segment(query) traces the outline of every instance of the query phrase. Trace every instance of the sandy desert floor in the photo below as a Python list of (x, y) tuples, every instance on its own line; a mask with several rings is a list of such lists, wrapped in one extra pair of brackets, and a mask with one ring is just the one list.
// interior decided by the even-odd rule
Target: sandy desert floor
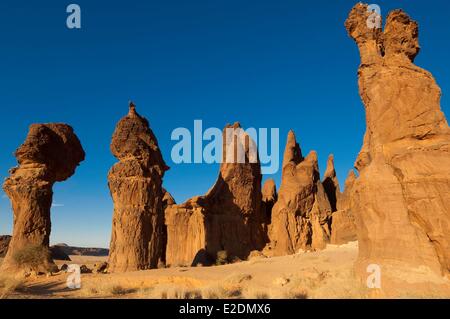
[[(72, 290), (66, 287), (67, 273), (59, 273), (49, 277), (45, 276), (30, 278), (25, 281), (13, 280), (3, 285), (3, 293), (0, 285), (0, 297), (7, 298), (143, 298), (182, 299), (247, 298), (256, 298), (260, 299), (277, 298), (302, 299), (307, 298), (375, 298), (380, 297), (376, 290), (369, 289), (354, 277), (353, 264), (357, 256), (357, 242), (341, 246), (329, 245), (326, 250), (318, 252), (304, 252), (289, 256), (266, 258), (262, 257), (239, 263), (212, 267), (167, 268), (121, 274), (81, 274), (82, 286), (80, 290)], [(96, 262), (106, 261), (106, 257), (70, 256), (73, 264), (86, 265), (91, 269)], [(403, 297), (426, 297), (412, 295)], [(57, 261), (58, 266), (65, 262)]]

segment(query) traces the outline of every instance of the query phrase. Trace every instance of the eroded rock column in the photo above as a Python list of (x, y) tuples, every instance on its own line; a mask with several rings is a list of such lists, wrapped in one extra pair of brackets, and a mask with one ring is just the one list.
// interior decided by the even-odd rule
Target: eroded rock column
[(50, 213), (53, 194), (52, 188), (54, 183), (65, 181), (74, 174), (77, 166), (86, 157), (79, 140), (71, 127), (65, 124), (34, 124), (30, 128), (27, 138), (15, 153), (19, 166), (10, 170), (10, 175), (3, 184), (3, 188), (11, 201), (14, 214), (13, 235), (2, 266), (3, 270), (27, 268), (24, 270), (47, 271), (52, 265), (51, 257), (42, 255), (42, 259), (33, 265), (19, 264), (17, 256), (25, 249), (31, 249), (35, 252), (48, 250), (51, 227)]
[(414, 59), (419, 52), (417, 23), (401, 10), (392, 11), (388, 16), (385, 29), (369, 29), (366, 22), (369, 15), (366, 4), (357, 4), (350, 13), (345, 25), (350, 35), (356, 42), (360, 50), (361, 62), (358, 74), (360, 94), (365, 106), (367, 128), (362, 149), (355, 164), (359, 174), (351, 193), (352, 210), (355, 214), (359, 243), (358, 272), (362, 277), (366, 276), (366, 269), (369, 264), (379, 264), (382, 268), (384, 277), (398, 278), (405, 277), (405, 269), (422, 269), (425, 277), (431, 278), (426, 272), (449, 275), (450, 268), (450, 129), (440, 107), (441, 92), (432, 75), (414, 64)]
[(120, 120), (113, 135), (111, 146), (112, 153), (120, 161), (113, 166), (108, 175), (108, 182), (114, 205), (112, 236), (110, 247), (109, 266), (109, 271), (116, 272), (143, 270), (157, 267), (159, 262), (164, 260), (165, 235), (164, 220), (164, 210), (162, 180), (165, 172), (168, 168), (164, 161), (156, 138), (150, 128), (148, 121), (137, 113), (134, 104), (130, 103), (129, 114)]
[(324, 188), (320, 180), (317, 155), (314, 151), (304, 158), (293, 131), (289, 131), (283, 162), (282, 180), (278, 195), (278, 200), (272, 210), (272, 222), (270, 230), (271, 248), (274, 255), (286, 255), (295, 253), (302, 249), (324, 249), (330, 238), (331, 207)]

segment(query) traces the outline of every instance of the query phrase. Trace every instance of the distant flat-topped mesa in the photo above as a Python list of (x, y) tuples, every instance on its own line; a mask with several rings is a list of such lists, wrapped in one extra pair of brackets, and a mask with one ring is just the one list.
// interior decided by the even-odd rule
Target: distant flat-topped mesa
[(272, 222), (270, 228), (270, 247), (274, 255), (278, 256), (296, 253), (300, 250), (325, 248), (330, 239), (330, 228), (332, 209), (324, 188), (320, 180), (317, 155), (314, 151), (304, 158), (293, 131), (289, 131), (283, 162), (282, 180), (278, 195), (278, 199), (272, 210)]
[(351, 11), (345, 25), (349, 34), (357, 43), (362, 58), (358, 74), (360, 94), (365, 107), (367, 128), (362, 148), (355, 165), (360, 174), (352, 186), (351, 209), (355, 216), (359, 243), (358, 272), (362, 277), (366, 277), (368, 264), (379, 264), (383, 271), (383, 278), (398, 278), (403, 268), (421, 267), (439, 275), (450, 275), (450, 129), (440, 107), (441, 92), (432, 75), (414, 64), (414, 59), (419, 52), (418, 37), (418, 24), (401, 10), (392, 11), (388, 16), (384, 30), (370, 28), (368, 6), (364, 4), (357, 4)]
[[(265, 224), (265, 217), (261, 207), (262, 202), (261, 185), (262, 178), (259, 159), (253, 157), (251, 150), (254, 143), (247, 134), (243, 132), (238, 123), (225, 127), (223, 137), (223, 161), (221, 165), (218, 180), (212, 188), (205, 196), (195, 197), (180, 205), (170, 205), (166, 210), (166, 218), (168, 241), (166, 257), (168, 265), (189, 265), (201, 263), (205, 265), (214, 261), (219, 251), (227, 251), (229, 258), (237, 257), (245, 260), (251, 251), (262, 249), (267, 242)], [(243, 163), (230, 161), (227, 157), (232, 151), (235, 155), (237, 147), (243, 147), (245, 158)], [(235, 133), (242, 132), (230, 138), (227, 137), (231, 127)]]
[(113, 154), (119, 161), (111, 169), (108, 176), (108, 182), (114, 205), (112, 236), (110, 247), (109, 266), (109, 271), (116, 272), (143, 270), (157, 267), (159, 262), (164, 262), (165, 237), (164, 216), (164, 191), (162, 187), (162, 182), (165, 171), (169, 169), (164, 161), (155, 136), (149, 126), (148, 121), (137, 113), (134, 104), (130, 103), (129, 114), (120, 120), (112, 137), (111, 150)]
[[(4, 261), (2, 265), (2, 270), (27, 270), (44, 271), (49, 270), (53, 263), (48, 252), (51, 227), (50, 212), (53, 194), (52, 188), (54, 183), (65, 181), (74, 174), (76, 167), (85, 159), (85, 154), (79, 140), (71, 127), (65, 124), (55, 124), (31, 124), (28, 135), (24, 143), (19, 147), (15, 153), (19, 166), (10, 170), (10, 175), (3, 184), (3, 189), (10, 199), (12, 204), (14, 215), (14, 224), (13, 235)], [(20, 264), (18, 256), (25, 250), (32, 250), (41, 260), (32, 265)]]

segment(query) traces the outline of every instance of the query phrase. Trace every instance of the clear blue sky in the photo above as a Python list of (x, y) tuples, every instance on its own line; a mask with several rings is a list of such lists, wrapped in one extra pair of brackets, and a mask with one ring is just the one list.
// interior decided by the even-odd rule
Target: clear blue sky
[[(74, 1), (82, 8), (82, 30), (66, 29), (66, 6), (72, 2), (43, 0), (30, 2), (2, 0), (0, 4), (0, 105), (0, 179), (4, 179), (16, 162), (12, 153), (24, 141), (30, 123), (63, 122), (71, 124), (82, 141), (87, 157), (71, 179), (55, 186), (51, 241), (74, 245), (107, 247), (110, 239), (112, 208), (106, 177), (109, 169), (116, 161), (109, 151), (110, 139), (116, 123), (127, 111), (127, 100), (134, 100), (140, 113), (147, 117), (158, 139), (166, 161), (171, 168), (164, 180), (165, 186), (180, 203), (191, 196), (203, 194), (216, 182), (218, 165), (174, 165), (169, 156), (174, 142), (170, 140), (172, 129), (179, 127), (192, 128), (194, 119), (202, 119), (205, 126), (222, 128), (226, 123), (238, 121), (245, 127), (280, 127), (282, 153), (288, 129), (294, 129), (305, 154), (313, 149), (318, 152), (322, 174), (329, 153), (334, 153), (339, 180), (343, 182), (360, 149), (365, 128), (365, 116), (358, 92), (356, 76), (359, 58), (356, 46), (347, 35), (343, 24), (349, 11), (356, 1), (242, 0)], [(415, 63), (433, 73), (443, 91), (442, 106), (445, 114), (450, 115), (450, 5), (448, 1), (389, 1), (376, 1), (380, 5), (384, 16), (390, 10), (401, 7), (420, 23), (421, 52)], [(1, 191), (0, 206), (0, 235), (12, 232), (12, 215), (9, 202)], [(280, 185), (280, 173), (272, 176)]]

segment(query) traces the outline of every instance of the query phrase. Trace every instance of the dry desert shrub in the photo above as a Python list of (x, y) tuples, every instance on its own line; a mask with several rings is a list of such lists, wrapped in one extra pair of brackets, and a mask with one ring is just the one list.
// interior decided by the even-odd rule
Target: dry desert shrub
[[(50, 270), (50, 262), (51, 258), (49, 249), (45, 247), (38, 245), (35, 246), (29, 246), (24, 248), (17, 251), (13, 255), (13, 259), (16, 264), (19, 268), (28, 268), (34, 270)], [(44, 265), (45, 269), (40, 268)]]
[(290, 289), (286, 292), (284, 297), (287, 299), (307, 299), (308, 297), (308, 293), (306, 289), (302, 287), (296, 287)]
[(103, 284), (95, 283), (96, 284), (90, 283), (83, 283), (81, 289), (79, 293), (82, 297), (86, 297), (103, 298), (118, 296), (123, 296), (134, 293), (138, 291), (138, 289), (134, 287), (127, 287), (123, 285), (115, 283), (101, 283)]

